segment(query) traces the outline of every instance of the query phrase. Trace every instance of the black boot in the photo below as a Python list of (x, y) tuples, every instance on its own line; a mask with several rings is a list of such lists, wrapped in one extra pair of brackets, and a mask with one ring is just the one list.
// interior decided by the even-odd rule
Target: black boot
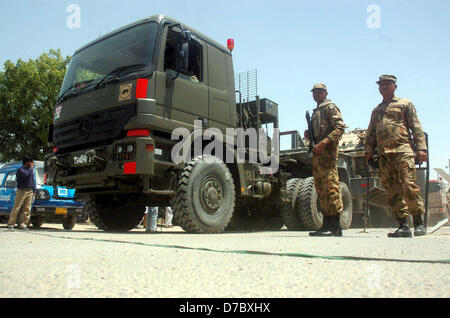
[(316, 231), (312, 232), (309, 232), (309, 235), (312, 236), (322, 236), (321, 234), (328, 231), (329, 225), (329, 217), (327, 216), (323, 216), (323, 223), (321, 228)]
[(407, 223), (407, 219), (405, 218), (401, 218), (403, 219), (399, 219), (399, 227), (396, 231), (392, 233), (388, 233), (388, 237), (392, 237), (396, 238), (399, 237), (403, 237), (407, 238), (412, 237), (412, 234)]
[(314, 232), (310, 232), (309, 235), (312, 236), (326, 237), (327, 236), (342, 236), (342, 230), (340, 226), (340, 217), (341, 216), (338, 215), (334, 216), (324, 216), (323, 221), (323, 223), (322, 227), (318, 230)]
[(340, 237), (342, 237), (342, 231), (340, 223), (340, 215), (338, 214), (332, 217), (333, 222), (331, 228), (331, 230), (333, 234), (333, 236)]
[(426, 230), (421, 215), (415, 215), (413, 216), (414, 230), (414, 236), (421, 236), (426, 235)]

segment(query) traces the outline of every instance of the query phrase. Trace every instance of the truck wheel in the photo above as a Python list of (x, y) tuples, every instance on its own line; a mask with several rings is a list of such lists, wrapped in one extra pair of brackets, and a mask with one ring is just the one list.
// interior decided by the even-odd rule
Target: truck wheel
[(44, 222), (42, 220), (36, 219), (38, 220), (32, 220), (31, 223), (33, 228), (36, 229), (40, 228)]
[(102, 198), (96, 197), (92, 197), (86, 202), (86, 206), (90, 220), (94, 224), (100, 229), (106, 231), (126, 232), (136, 227), (141, 221), (145, 213), (145, 206), (139, 206), (127, 205), (126, 203), (116, 206), (108, 197)]
[(177, 223), (187, 232), (210, 233), (218, 233), (223, 232), (225, 228), (229, 223), (233, 214), (235, 205), (235, 191), (233, 178), (228, 168), (220, 159), (210, 156), (198, 156), (193, 159), (184, 169), (178, 179), (177, 185), (176, 194), (172, 200), (172, 205)]
[(297, 200), (296, 204), (298, 207), (299, 217), (306, 230), (315, 230), (319, 229), (322, 225), (323, 221), (323, 217), (322, 213), (318, 210), (318, 200), (313, 177), (310, 177), (303, 180), (299, 193), (296, 199)]
[[(306, 178), (301, 187), (297, 198), (298, 202), (297, 202), (300, 219), (308, 230), (317, 230), (323, 225), (323, 216), (319, 208), (319, 203), (314, 183), (314, 177)], [(352, 220), (353, 208), (352, 197), (350, 191), (345, 183), (340, 182), (340, 186), (343, 205), (343, 213), (340, 219), (340, 225), (343, 230), (349, 229)]]
[[(297, 200), (292, 196), (294, 196), (294, 192), (297, 188), (302, 186), (303, 179), (297, 178), (293, 178), (288, 180), (286, 184), (286, 188), (288, 193), (288, 202), (282, 204), (280, 211), (281, 217), (288, 230), (293, 231), (303, 230), (304, 228), (299, 215), (298, 208)], [(294, 206), (291, 205), (294, 201)]]
[(248, 216), (248, 208), (247, 206), (243, 204), (241, 200), (237, 199), (235, 202), (234, 212), (230, 221), (226, 227), (224, 231), (228, 232), (233, 231), (247, 231), (249, 227), (248, 222), (248, 220), (250, 216)]
[(79, 223), (86, 223), (88, 218), (88, 213), (85, 206), (83, 209), (83, 210), (82, 214), (78, 216), (77, 215), (77, 219), (76, 222)]
[(342, 230), (346, 230), (350, 228), (352, 222), (353, 210), (353, 205), (352, 196), (348, 187), (344, 182), (340, 182), (340, 187), (343, 204), (343, 213), (340, 218), (340, 223)]
[(62, 224), (64, 229), (67, 230), (72, 230), (76, 223), (76, 216), (72, 215), (68, 215), (63, 221)]

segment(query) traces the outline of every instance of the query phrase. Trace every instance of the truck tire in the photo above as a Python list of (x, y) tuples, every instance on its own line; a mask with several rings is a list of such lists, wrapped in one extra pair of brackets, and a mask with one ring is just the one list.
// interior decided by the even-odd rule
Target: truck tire
[(126, 232), (136, 227), (141, 221), (145, 213), (145, 206), (136, 206), (124, 204), (117, 206), (112, 202), (104, 198), (103, 199), (92, 197), (86, 202), (86, 206), (90, 220), (98, 228), (105, 231)]
[(31, 220), (32, 227), (35, 229), (37, 229), (41, 227), (44, 222), (42, 220), (38, 219), (34, 220)]
[(313, 177), (309, 177), (304, 180), (300, 188), (300, 190), (296, 199), (297, 200), (296, 204), (298, 207), (299, 217), (306, 230), (310, 230), (310, 231), (319, 229), (322, 225), (323, 221), (323, 217), (322, 213), (318, 210), (318, 200)]
[(177, 182), (176, 194), (172, 200), (173, 213), (177, 223), (187, 232), (206, 233), (222, 233), (229, 223), (233, 215), (235, 204), (235, 190), (233, 178), (227, 166), (218, 158), (211, 156), (197, 156), (186, 165)]
[(86, 207), (84, 207), (83, 210), (82, 214), (78, 216), (77, 217), (76, 222), (79, 223), (86, 223), (88, 219), (88, 213), (86, 209)]
[(62, 222), (63, 228), (66, 230), (72, 230), (76, 223), (76, 216), (72, 215), (68, 215)]
[[(300, 189), (297, 199), (297, 203), (300, 218), (307, 230), (317, 230), (323, 225), (323, 216), (319, 208), (319, 203), (316, 192), (313, 177), (305, 179)], [(353, 206), (352, 197), (350, 191), (345, 183), (340, 182), (340, 187), (343, 204), (343, 213), (340, 218), (340, 224), (342, 229), (345, 230), (349, 229), (351, 224), (353, 211)]]
[(350, 228), (352, 222), (353, 212), (353, 205), (352, 196), (350, 191), (348, 187), (344, 182), (340, 182), (340, 187), (343, 204), (343, 212), (340, 218), (340, 223), (342, 230), (346, 230)]
[[(288, 230), (293, 231), (303, 230), (304, 226), (300, 218), (299, 214), (297, 200), (293, 197), (295, 192), (296, 188), (301, 186), (303, 179), (299, 178), (293, 178), (288, 180), (286, 184), (286, 188), (288, 193), (288, 202), (284, 203), (281, 207), (280, 211), (281, 217)], [(294, 203), (294, 206), (291, 204)]]

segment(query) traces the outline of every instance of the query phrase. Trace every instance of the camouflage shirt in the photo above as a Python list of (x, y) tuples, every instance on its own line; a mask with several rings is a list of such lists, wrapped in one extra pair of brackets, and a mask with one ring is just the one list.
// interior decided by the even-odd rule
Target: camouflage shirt
[(415, 108), (411, 101), (407, 99), (399, 98), (395, 96), (390, 103), (381, 102), (372, 112), (371, 119), (368, 127), (365, 145), (365, 151), (373, 153), (376, 146), (379, 154), (392, 153), (407, 153), (414, 154), (410, 132), (411, 130), (417, 150), (422, 150), (427, 151), (426, 143), (424, 134), (417, 116)]
[(320, 142), (325, 138), (328, 137), (337, 145), (339, 144), (339, 141), (344, 133), (346, 127), (343, 120), (339, 109), (331, 100), (327, 99), (322, 102), (314, 109), (311, 120), (312, 125), (315, 139), (314, 141), (316, 144)]

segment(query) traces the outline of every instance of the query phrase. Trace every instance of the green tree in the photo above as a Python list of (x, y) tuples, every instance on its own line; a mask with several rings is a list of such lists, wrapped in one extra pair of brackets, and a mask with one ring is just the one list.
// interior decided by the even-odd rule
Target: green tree
[(9, 60), (4, 63), (4, 70), (0, 72), (0, 162), (7, 162), (13, 160), (20, 160), (26, 154), (32, 155), (35, 160), (42, 160), (49, 151), (47, 144), (49, 126), (52, 120), (53, 111), (70, 57), (63, 58), (59, 49), (50, 51), (41, 55), (35, 60), (31, 59), (27, 62), (19, 59), (15, 64)]

